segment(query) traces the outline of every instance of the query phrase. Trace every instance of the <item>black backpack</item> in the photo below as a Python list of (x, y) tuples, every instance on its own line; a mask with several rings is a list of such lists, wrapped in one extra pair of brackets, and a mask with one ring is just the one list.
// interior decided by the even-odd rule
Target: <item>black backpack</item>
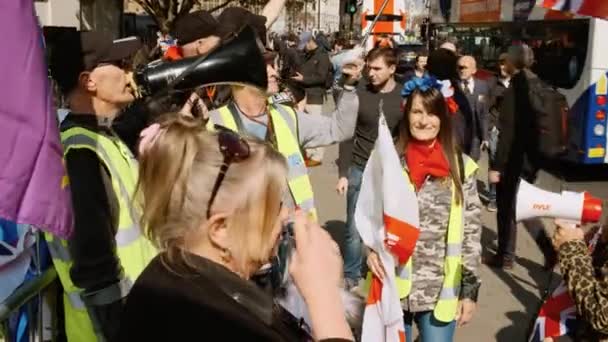
[(551, 160), (556, 159), (566, 154), (568, 137), (567, 122), (569, 109), (566, 97), (551, 86), (539, 79), (535, 74), (528, 78), (529, 90), (529, 98), (531, 106), (534, 111), (534, 127), (537, 132), (538, 136), (537, 146), (540, 157)]

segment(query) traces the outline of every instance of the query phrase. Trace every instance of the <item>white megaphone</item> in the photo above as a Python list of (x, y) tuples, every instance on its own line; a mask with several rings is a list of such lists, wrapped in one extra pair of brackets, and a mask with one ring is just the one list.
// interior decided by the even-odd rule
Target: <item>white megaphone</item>
[(536, 217), (546, 217), (557, 218), (573, 222), (578, 224), (596, 222), (600, 221), (602, 214), (602, 200), (596, 198), (585, 192), (581, 193), (564, 191), (560, 194), (547, 191), (538, 188), (521, 179), (520, 182), (516, 201), (516, 221), (524, 220)]

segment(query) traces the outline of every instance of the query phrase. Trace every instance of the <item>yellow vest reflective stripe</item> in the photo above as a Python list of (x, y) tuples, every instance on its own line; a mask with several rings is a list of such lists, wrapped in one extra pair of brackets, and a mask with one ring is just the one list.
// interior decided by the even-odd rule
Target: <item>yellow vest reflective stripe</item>
[[(133, 282), (157, 253), (156, 249), (150, 243), (141, 233), (138, 210), (133, 205), (132, 198), (136, 185), (138, 173), (137, 162), (125, 144), (117, 138), (104, 136), (80, 127), (72, 127), (61, 133), (65, 156), (72, 149), (87, 149), (95, 153), (110, 173), (112, 186), (119, 204), (118, 230), (115, 236), (117, 251), (124, 273), (125, 278), (119, 287), (118, 296), (123, 296), (127, 294)], [(96, 334), (91, 321), (87, 313), (85, 305), (80, 296), (82, 290), (74, 285), (69, 274), (72, 265), (72, 261), (66, 241), (50, 234), (46, 234), (50, 252), (64, 290), (65, 329), (68, 341), (96, 341), (100, 340)]]
[[(452, 183), (452, 197), (447, 234), (446, 256), (444, 264), (444, 277), (441, 291), (433, 312), (436, 319), (442, 322), (450, 322), (455, 319), (460, 290), (462, 274), (462, 243), (464, 231), (464, 215), (462, 207), (462, 201), (457, 204), (456, 197), (455, 187)], [(412, 259), (410, 259), (406, 265), (397, 270), (396, 275), (396, 284), (400, 298), (404, 298), (408, 296), (411, 290), (412, 284)], [(471, 176), (478, 168), (476, 164), (470, 157), (463, 156), (465, 178)], [(409, 179), (409, 175), (404, 171), (409, 186), (413, 189), (413, 185)]]
[[(302, 155), (298, 138), (297, 116), (294, 110), (288, 106), (280, 105), (270, 105), (269, 110), (270, 117), (274, 130), (278, 151), (287, 159), (288, 167), (288, 185), (293, 198), (296, 205), (308, 212), (316, 221), (317, 215), (314, 203), (314, 196), (307, 168)], [(224, 106), (216, 110), (220, 116), (212, 116), (214, 122), (209, 121), (207, 128), (212, 130), (214, 124), (220, 125), (232, 130), (238, 131), (238, 126), (228, 106)]]

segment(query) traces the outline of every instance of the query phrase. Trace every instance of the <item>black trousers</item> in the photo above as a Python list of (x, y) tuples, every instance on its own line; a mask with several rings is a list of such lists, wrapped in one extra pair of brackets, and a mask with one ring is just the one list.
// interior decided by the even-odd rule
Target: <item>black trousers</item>
[(496, 186), (497, 220), (498, 242), (498, 249), (497, 254), (506, 259), (513, 259), (515, 255), (516, 241), (517, 235), (515, 219), (515, 195), (516, 187), (514, 188), (511, 184), (501, 181)]

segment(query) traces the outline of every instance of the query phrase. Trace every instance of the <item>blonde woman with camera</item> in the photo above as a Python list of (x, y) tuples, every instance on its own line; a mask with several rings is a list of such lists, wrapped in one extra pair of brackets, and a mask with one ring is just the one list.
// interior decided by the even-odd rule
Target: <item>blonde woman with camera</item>
[[(273, 256), (288, 214), (281, 201), (284, 192), (288, 190), (286, 182), (287, 165), (285, 159), (268, 144), (256, 140), (243, 138), (231, 131), (216, 127), (216, 133), (208, 133), (198, 119), (174, 114), (166, 117), (158, 124), (151, 127), (142, 141), (140, 174), (138, 192), (143, 204), (143, 222), (147, 235), (162, 252), (148, 265), (131, 290), (125, 309), (120, 335), (120, 341), (152, 340), (292, 341), (305, 341), (311, 339), (272, 298), (248, 279)], [(303, 213), (297, 213), (294, 227), (296, 247), (289, 266), (291, 275), (310, 311), (314, 339), (324, 341), (352, 341), (353, 337), (344, 317), (344, 306), (339, 295), (342, 267), (338, 247), (319, 226), (308, 221)]]

